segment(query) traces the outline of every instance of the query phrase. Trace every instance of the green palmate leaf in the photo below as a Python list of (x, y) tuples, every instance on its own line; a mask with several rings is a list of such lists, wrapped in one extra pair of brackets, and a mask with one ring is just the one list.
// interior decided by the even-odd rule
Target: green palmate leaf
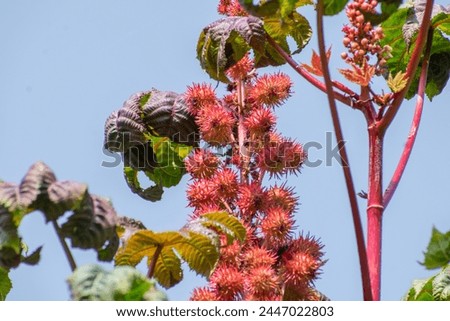
[(227, 69), (237, 63), (248, 51), (251, 47), (257, 54), (263, 52), (265, 45), (265, 34), (262, 20), (252, 16), (247, 17), (229, 17), (218, 20), (214, 22), (205, 28), (200, 35), (197, 46), (197, 56), (203, 69), (208, 73), (211, 78), (227, 83), (229, 80), (225, 73)]
[(146, 188), (142, 188), (139, 182), (138, 177), (138, 170), (134, 169), (135, 168), (124, 166), (124, 176), (127, 183), (132, 192), (138, 195), (144, 199), (148, 200), (153, 202), (161, 200), (163, 192), (163, 187), (160, 185), (156, 185)]
[(180, 181), (185, 172), (183, 159), (189, 154), (193, 147), (176, 143), (165, 137), (148, 136), (152, 143), (153, 150), (155, 154), (158, 165), (153, 172), (146, 173), (148, 177), (158, 185), (169, 187), (177, 185)]
[[(387, 19), (382, 25), (385, 33), (385, 37), (382, 41), (382, 45), (389, 45), (392, 49), (392, 58), (388, 59), (388, 68), (391, 74), (396, 74), (399, 72), (405, 72), (409, 60), (414, 49), (415, 40), (413, 41), (416, 36), (419, 29), (419, 23), (423, 17), (423, 9), (402, 8), (398, 10)], [(425, 92), (430, 100), (435, 96), (441, 93), (447, 82), (449, 77), (450, 63), (450, 40), (443, 36), (439, 28), (436, 28), (433, 33), (433, 37), (429, 65), (429, 69)], [(406, 98), (410, 99), (416, 94), (420, 75), (420, 63), (408, 92)]]
[(40, 259), (40, 255), (42, 248), (42, 246), (39, 247), (29, 255), (23, 256), (22, 255), (21, 262), (26, 264), (29, 265), (36, 265), (39, 263)]
[(433, 280), (433, 296), (435, 301), (450, 301), (450, 265), (444, 267), (440, 272)]
[(254, 16), (263, 17), (272, 17), (276, 15), (280, 15), (281, 17), (285, 17), (289, 15), (293, 12), (298, 8), (304, 5), (311, 4), (313, 3), (312, 0), (261, 0), (258, 4), (254, 4), (254, 0), (239, 0), (239, 2), (244, 9), (249, 13)]
[(22, 249), (21, 240), (18, 234), (17, 226), (13, 223), (13, 217), (11, 214), (4, 206), (0, 204), (0, 267), (3, 267), (7, 269), (18, 266), (20, 264), (21, 256)]
[(73, 300), (118, 301), (139, 301), (162, 300), (167, 300), (165, 294), (157, 290), (153, 281), (149, 280), (134, 268), (127, 266), (122, 266), (116, 267), (113, 271), (109, 272), (97, 265), (87, 265), (79, 268), (67, 279), (71, 290), (71, 295)]
[(41, 162), (37, 162), (31, 166), (19, 185), (4, 182), (0, 183), (0, 205), (3, 205), (13, 216), (14, 223), (18, 226), (24, 215), (40, 208), (40, 199), (43, 199), (48, 186), (56, 180), (55, 175), (47, 165)]
[(174, 249), (179, 253), (189, 266), (193, 270), (199, 274), (205, 276), (209, 276), (214, 268), (219, 258), (219, 254), (217, 246), (205, 235), (192, 232), (191, 231), (185, 239), (185, 242), (181, 242), (174, 245)]
[(254, 16), (260, 17), (264, 17), (273, 15), (277, 13), (277, 12), (280, 8), (280, 4), (279, 0), (266, 0), (268, 1), (261, 0), (258, 4), (254, 4), (254, 0), (239, 0), (240, 5), (250, 14)]
[(413, 285), (404, 298), (404, 300), (411, 301), (450, 301), (450, 266), (446, 266), (436, 275), (424, 280), (414, 280)]
[(409, 301), (434, 301), (433, 292), (432, 278), (430, 278), (430, 279), (418, 280), (413, 281), (413, 285), (404, 299), (404, 300)]
[(73, 214), (68, 218), (67, 222), (62, 225), (61, 230), (63, 236), (71, 239), (72, 246), (84, 249), (93, 249), (97, 250), (99, 259), (103, 261), (111, 261), (118, 248), (119, 240), (116, 230), (117, 220), (117, 214), (109, 201), (103, 198), (93, 195), (86, 194), (79, 207), (73, 210)]
[(12, 284), (10, 279), (9, 278), (9, 271), (1, 267), (0, 268), (0, 301), (4, 301), (6, 298), (6, 297), (12, 288)]
[(450, 13), (448, 8), (445, 12), (441, 12), (434, 16), (431, 22), (433, 28), (438, 29), (447, 35), (450, 35)]
[(235, 217), (226, 212), (222, 211), (220, 212), (213, 212), (202, 215), (199, 219), (201, 224), (209, 228), (216, 229), (220, 232), (228, 236), (233, 239), (236, 239), (242, 242), (246, 239), (247, 232), (245, 228), (239, 220)]
[[(170, 187), (178, 184), (185, 172), (183, 160), (194, 146), (198, 146), (199, 138), (199, 130), (194, 118), (189, 112), (183, 96), (174, 92), (153, 89), (148, 91), (138, 93), (133, 95), (126, 101), (121, 109), (111, 114), (106, 121), (104, 147), (111, 152), (117, 152), (122, 153), (124, 164), (124, 172), (126, 181), (131, 190), (146, 200), (155, 201), (160, 200), (163, 192), (163, 187)], [(138, 171), (145, 173), (157, 185), (142, 189), (138, 179)]]
[(119, 250), (115, 257), (115, 263), (118, 265), (128, 265), (135, 266), (146, 257), (149, 265), (154, 264), (154, 277), (163, 287), (168, 288), (180, 282), (183, 276), (181, 266), (181, 262), (177, 255), (172, 251), (175, 245), (186, 241), (186, 238), (182, 236), (179, 232), (166, 232), (158, 233), (148, 230), (136, 231), (130, 238), (129, 238), (124, 247)]
[(324, 14), (329, 16), (338, 14), (339, 13), (344, 9), (348, 1), (349, 0), (324, 0)]
[(396, 12), (403, 1), (401, 0), (380, 0), (381, 6), (381, 12), (371, 13), (363, 12), (364, 17), (365, 15), (366, 21), (370, 21), (373, 25), (377, 25), (388, 19), (390, 16)]
[[(292, 12), (289, 16), (282, 18), (278, 17), (268, 17), (264, 19), (264, 27), (266, 31), (286, 52), (290, 53), (291, 51), (288, 44), (287, 38), (292, 37), (297, 46), (292, 54), (298, 53), (307, 45), (312, 35), (312, 30), (308, 21), (305, 17), (296, 12)], [(277, 65), (285, 63), (284, 59), (277, 54), (274, 54), (271, 46), (266, 46), (265, 52), (255, 56), (255, 62), (257, 67), (262, 67), (268, 65)]]
[(427, 269), (433, 269), (442, 267), (446, 265), (450, 262), (450, 232), (442, 233), (435, 228), (433, 228), (431, 238), (426, 251), (424, 254), (425, 256), (423, 264)]
[(71, 211), (80, 207), (82, 202), (88, 194), (87, 185), (72, 181), (56, 181), (49, 185), (47, 190), (45, 193), (45, 202), (41, 202), (40, 208), (45, 214), (47, 221), (56, 220), (67, 211)]
[(219, 233), (228, 235), (231, 241), (235, 239), (242, 241), (246, 236), (246, 230), (238, 220), (225, 212), (211, 212), (187, 224), (179, 231), (157, 233), (149, 230), (143, 230), (137, 227), (132, 235), (124, 238), (124, 246), (120, 248), (115, 257), (115, 264), (120, 265), (128, 265), (135, 266), (145, 258), (154, 277), (163, 287), (169, 288), (181, 281), (183, 276), (180, 257), (184, 260), (193, 271), (204, 276), (209, 276), (216, 265), (219, 258)]

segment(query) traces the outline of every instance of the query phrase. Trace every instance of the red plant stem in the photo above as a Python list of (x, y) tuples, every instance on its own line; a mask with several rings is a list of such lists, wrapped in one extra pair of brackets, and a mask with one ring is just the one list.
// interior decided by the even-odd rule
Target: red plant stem
[(66, 257), (68, 261), (72, 272), (77, 268), (77, 266), (70, 250), (65, 240), (57, 221), (52, 219), (52, 223), (64, 252)]
[[(323, 92), (327, 94), (327, 89), (324, 83), (323, 83), (313, 76), (302, 67), (287, 53), (279, 46), (273, 38), (266, 34), (266, 38), (268, 42), (283, 58), (296, 72), (311, 84)], [(344, 104), (348, 106), (355, 107), (353, 104), (353, 98), (356, 94), (352, 92), (349, 88), (348, 90), (352, 94), (346, 93), (350, 96), (345, 96), (345, 95), (337, 92), (333, 92), (336, 99)]]
[(384, 207), (386, 208), (397, 188), (405, 169), (413, 148), (417, 135), (421, 120), (424, 103), (424, 98), (428, 69), (429, 59), (431, 52), (433, 33), (433, 29), (429, 28), (424, 57), (422, 62), (421, 71), (419, 82), (415, 112), (413, 118), (408, 137), (405, 144), (403, 151), (395, 171), (387, 188), (384, 194), (383, 203)]
[(158, 245), (152, 257), (151, 261), (148, 266), (149, 266), (148, 269), (147, 276), (149, 279), (153, 278), (156, 266), (156, 264), (163, 248), (163, 246), (162, 245)]
[(408, 80), (405, 88), (394, 96), (394, 99), (391, 105), (380, 122), (379, 127), (380, 131), (385, 131), (389, 126), (397, 113), (402, 102), (405, 97), (414, 78), (414, 75), (417, 69), (426, 41), (428, 31), (430, 27), (431, 16), (434, 0), (427, 0), (422, 22), (419, 31), (417, 38), (415, 42), (415, 46), (412, 54), (407, 66), (406, 72), (406, 76)]
[(238, 124), (238, 139), (239, 157), (241, 158), (240, 179), (241, 183), (248, 183), (248, 163), (249, 159), (245, 144), (246, 135), (246, 131), (244, 123), (244, 119), (242, 111), (244, 107), (245, 101), (245, 83), (241, 80), (237, 82), (238, 116), (239, 119)]
[(382, 176), (383, 142), (384, 134), (375, 126), (369, 126), (369, 166), (367, 220), (367, 253), (373, 301), (380, 301), (381, 267), (381, 254), (382, 232), (382, 217), (384, 208), (383, 205)]
[(344, 174), (352, 215), (357, 244), (363, 288), (363, 294), (364, 300), (371, 300), (372, 296), (367, 255), (365, 246), (363, 230), (352, 177), (340, 122), (332, 86), (333, 86), (330, 76), (326, 54), (326, 49), (323, 28), (323, 14), (324, 10), (323, 5), (323, 0), (319, 0), (317, 7), (317, 20), (318, 36), (319, 50), (322, 68), (330, 110), (338, 144), (340, 147), (339, 151), (343, 166), (342, 166)]

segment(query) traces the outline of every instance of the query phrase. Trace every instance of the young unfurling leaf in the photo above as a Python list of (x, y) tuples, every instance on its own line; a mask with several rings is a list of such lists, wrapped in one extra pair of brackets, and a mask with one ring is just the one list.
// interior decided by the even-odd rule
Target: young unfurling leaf
[(407, 83), (408, 79), (408, 77), (406, 77), (406, 73), (399, 71), (393, 78), (391, 73), (388, 78), (387, 83), (392, 92), (396, 93), (399, 92), (404, 89)]
[[(306, 69), (309, 72), (318, 76), (323, 76), (323, 73), (321, 64), (320, 57), (315, 51), (316, 50), (312, 50), (312, 54), (311, 63), (310, 65), (306, 64), (302, 64), (302, 67)], [(326, 55), (327, 57), (327, 61), (329, 61), (331, 54), (331, 46), (327, 51)]]

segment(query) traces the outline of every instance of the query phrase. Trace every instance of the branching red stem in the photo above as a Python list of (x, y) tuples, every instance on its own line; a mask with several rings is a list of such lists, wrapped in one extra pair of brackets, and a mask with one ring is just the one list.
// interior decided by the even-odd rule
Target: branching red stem
[[(302, 67), (287, 53), (282, 49), (270, 35), (266, 34), (267, 41), (285, 60), (296, 72), (311, 84), (326, 94), (327, 89), (324, 83), (323, 83), (313, 76)], [(337, 92), (334, 92), (335, 99), (339, 101), (348, 106), (354, 107), (353, 104), (353, 95), (357, 95), (354, 93), (345, 95)]]
[(424, 98), (428, 69), (429, 59), (431, 52), (433, 33), (433, 29), (429, 28), (424, 57), (422, 63), (417, 96), (416, 106), (415, 111), (410, 129), (409, 134), (399, 161), (395, 171), (387, 188), (384, 194), (383, 203), (385, 208), (386, 208), (397, 188), (409, 159), (416, 139), (421, 120), (424, 103)]
[(363, 230), (354, 186), (343, 135), (337, 110), (335, 99), (335, 95), (328, 67), (328, 62), (326, 56), (326, 49), (323, 28), (323, 14), (324, 10), (323, 5), (323, 0), (319, 0), (317, 8), (317, 22), (319, 49), (322, 68), (329, 105), (333, 123), (339, 148), (340, 157), (343, 165), (343, 170), (351, 208), (352, 216), (356, 238), (359, 257), (363, 289), (363, 294), (364, 300), (372, 300), (372, 295), (369, 274), (369, 270), (366, 250), (365, 246)]
[(428, 31), (430, 27), (432, 8), (433, 8), (434, 0), (427, 0), (422, 22), (415, 44), (413, 52), (407, 66), (406, 73), (406, 77), (408, 77), (407, 83), (404, 89), (395, 95), (394, 99), (390, 107), (386, 112), (379, 125), (380, 131), (384, 131), (388, 128), (398, 111), (400, 106), (406, 95), (414, 78), (414, 75), (417, 69), (426, 42)]

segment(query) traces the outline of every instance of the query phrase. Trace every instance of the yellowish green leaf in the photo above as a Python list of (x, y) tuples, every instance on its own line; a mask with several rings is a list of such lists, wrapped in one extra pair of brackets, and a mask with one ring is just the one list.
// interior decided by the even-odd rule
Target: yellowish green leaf
[(407, 83), (408, 79), (408, 77), (406, 77), (406, 73), (399, 71), (393, 78), (391, 73), (388, 78), (387, 83), (392, 92), (396, 93), (399, 92), (404, 89)]

